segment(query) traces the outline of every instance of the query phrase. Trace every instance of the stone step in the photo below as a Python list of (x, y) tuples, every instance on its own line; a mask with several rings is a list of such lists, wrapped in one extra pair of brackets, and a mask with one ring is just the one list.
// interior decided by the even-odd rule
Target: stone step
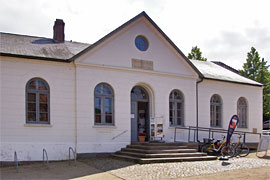
[(128, 148), (122, 148), (121, 151), (135, 152), (140, 153), (150, 154), (171, 153), (193, 153), (198, 151), (195, 149), (160, 149), (162, 150), (158, 149), (144, 149)]
[(186, 149), (189, 147), (185, 146), (163, 146), (165, 145), (161, 146), (157, 146), (141, 145), (127, 145), (127, 148), (143, 149), (148, 150), (161, 150), (176, 149)]
[(150, 154), (140, 153), (124, 151), (119, 151), (115, 153), (118, 155), (125, 155), (134, 157), (147, 158), (161, 158), (178, 157), (194, 157), (203, 156), (207, 156), (207, 153), (194, 152), (192, 153), (168, 153), (154, 154)]
[(131, 145), (137, 145), (152, 146), (181, 146), (196, 147), (198, 146), (198, 143), (194, 142), (188, 142), (190, 143), (184, 142), (132, 142)]
[(200, 161), (211, 160), (215, 160), (218, 158), (215, 156), (208, 156), (190, 157), (180, 157), (162, 158), (141, 158), (125, 155), (119, 155), (115, 154), (112, 156), (119, 158), (129, 160), (131, 160), (141, 164), (152, 163), (157, 163), (174, 162), (192, 161)]

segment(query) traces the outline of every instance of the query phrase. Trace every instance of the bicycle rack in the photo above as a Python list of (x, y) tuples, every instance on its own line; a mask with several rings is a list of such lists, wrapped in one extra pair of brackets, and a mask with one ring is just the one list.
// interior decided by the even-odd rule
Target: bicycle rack
[(70, 159), (71, 152), (70, 154), (71, 151), (73, 154), (74, 161), (76, 166), (77, 163), (76, 158), (76, 154), (72, 147), (69, 147), (69, 166), (70, 164), (71, 157)]
[(14, 155), (14, 160), (16, 168), (16, 172), (18, 173), (18, 163), (17, 154), (15, 150)]
[(44, 148), (43, 151), (43, 161), (45, 165), (44, 157), (44, 153), (46, 156), (47, 169), (49, 169), (49, 164), (47, 152)]

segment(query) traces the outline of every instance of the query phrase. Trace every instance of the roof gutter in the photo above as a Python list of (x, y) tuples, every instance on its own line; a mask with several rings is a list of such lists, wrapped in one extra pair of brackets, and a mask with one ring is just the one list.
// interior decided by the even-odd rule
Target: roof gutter
[(38, 60), (44, 60), (49, 61), (60, 62), (69, 63), (72, 62), (67, 59), (50, 58), (48, 57), (33, 56), (25, 55), (13, 54), (9, 53), (0, 53), (0, 56), (12, 57), (21, 58), (31, 59)]

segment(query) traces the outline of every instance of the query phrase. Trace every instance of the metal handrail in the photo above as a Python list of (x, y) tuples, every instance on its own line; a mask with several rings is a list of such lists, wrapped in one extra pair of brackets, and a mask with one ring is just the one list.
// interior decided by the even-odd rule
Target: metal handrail
[(71, 160), (70, 155), (71, 150), (72, 151), (75, 164), (76, 165), (77, 164), (76, 155), (76, 154), (72, 147), (69, 147), (69, 166), (70, 164), (70, 158)]
[(113, 140), (127, 132), (129, 130), (126, 130), (117, 135), (112, 138), (112, 140)]
[(16, 168), (16, 172), (18, 172), (18, 160), (16, 150), (14, 153), (14, 160)]
[[(194, 141), (195, 143), (195, 132), (199, 131), (204, 132), (208, 132), (208, 138), (214, 137), (214, 133), (227, 133), (228, 131), (229, 130), (214, 128), (198, 127), (192, 126), (188, 126), (190, 127), (175, 127), (175, 130), (174, 141), (176, 141), (176, 132), (177, 134), (176, 130), (178, 129), (182, 129), (190, 131), (188, 133), (188, 142), (192, 142), (190, 140), (190, 133), (193, 129), (194, 135), (193, 143)], [(256, 134), (260, 136), (261, 138), (261, 133), (257, 133), (242, 131), (234, 131), (234, 133), (239, 135), (243, 135), (243, 141), (245, 144), (246, 140), (246, 134)], [(198, 142), (199, 142), (198, 138), (197, 141)]]
[(47, 169), (49, 169), (49, 164), (47, 152), (44, 148), (43, 151), (43, 161), (45, 165), (44, 157), (44, 153), (46, 156)]

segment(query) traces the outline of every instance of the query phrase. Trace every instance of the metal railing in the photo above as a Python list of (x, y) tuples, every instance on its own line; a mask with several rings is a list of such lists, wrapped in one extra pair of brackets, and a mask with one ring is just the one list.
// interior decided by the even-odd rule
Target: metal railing
[(18, 172), (18, 160), (16, 150), (14, 153), (14, 160), (16, 168), (16, 172)]
[(75, 166), (77, 163), (76, 158), (76, 154), (72, 147), (69, 147), (69, 164), (70, 166), (70, 162), (71, 158), (70, 157), (72, 151), (73, 155)]
[(126, 130), (117, 135), (112, 138), (112, 140), (113, 140), (126, 133), (128, 130)]
[[(177, 141), (176, 138), (177, 131), (178, 129), (187, 130), (188, 132), (188, 142), (196, 142), (196, 141), (197, 140), (197, 142), (200, 142), (199, 140), (200, 139), (196, 139), (196, 135), (197, 131), (200, 132), (208, 132), (208, 136), (209, 139), (214, 137), (214, 134), (219, 133), (219, 134), (223, 134), (228, 132), (228, 130), (222, 129), (212, 128), (198, 127), (198, 128), (194, 126), (191, 126), (187, 127), (175, 127), (174, 138), (175, 143)], [(244, 144), (246, 142), (246, 138), (247, 134), (258, 135), (260, 137), (261, 137), (261, 133), (257, 133), (242, 131), (234, 131), (234, 134), (242, 135), (243, 136), (243, 140)], [(193, 141), (191, 141), (191, 133), (193, 130)], [(208, 137), (203, 137), (203, 138), (207, 138)]]
[(47, 169), (49, 169), (49, 164), (47, 151), (44, 149), (43, 150), (43, 161), (45, 165), (44, 157), (46, 156), (46, 159)]

